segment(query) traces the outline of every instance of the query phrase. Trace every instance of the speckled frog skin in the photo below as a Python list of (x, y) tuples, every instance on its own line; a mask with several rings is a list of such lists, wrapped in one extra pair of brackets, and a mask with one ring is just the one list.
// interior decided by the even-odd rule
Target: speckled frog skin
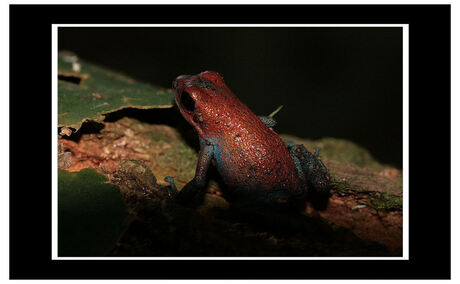
[[(309, 190), (327, 191), (329, 187), (329, 176), (326, 168), (317, 157), (317, 153), (313, 154), (307, 151), (303, 145), (296, 145), (292, 143), (284, 143), (272, 128), (276, 124), (271, 117), (258, 117), (232, 93), (225, 83), (222, 76), (213, 71), (207, 71), (196, 75), (182, 75), (176, 78), (173, 83), (176, 104), (184, 118), (194, 127), (200, 138), (200, 152), (195, 177), (177, 195), (177, 199), (182, 202), (188, 202), (195, 194), (206, 186), (206, 174), (211, 162), (215, 165), (224, 182), (234, 196), (252, 197), (258, 201), (267, 202), (284, 202), (293, 198), (298, 199), (304, 197)], [(167, 177), (173, 189), (176, 190), (172, 178)]]

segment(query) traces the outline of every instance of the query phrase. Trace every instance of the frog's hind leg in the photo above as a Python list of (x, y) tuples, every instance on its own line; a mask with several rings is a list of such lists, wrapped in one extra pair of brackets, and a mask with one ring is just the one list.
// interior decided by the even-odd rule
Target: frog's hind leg
[(319, 158), (319, 148), (316, 148), (313, 154), (306, 149), (305, 146), (296, 144), (291, 142), (287, 142), (286, 145), (293, 159), (297, 169), (299, 176), (303, 179), (307, 181), (309, 188), (313, 189), (315, 192), (328, 193), (330, 186), (330, 177), (328, 171), (326, 167)]

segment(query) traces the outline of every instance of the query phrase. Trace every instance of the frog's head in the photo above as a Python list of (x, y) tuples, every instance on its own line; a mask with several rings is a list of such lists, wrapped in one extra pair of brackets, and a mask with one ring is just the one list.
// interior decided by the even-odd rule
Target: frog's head
[(221, 75), (214, 71), (206, 71), (196, 75), (182, 75), (177, 77), (173, 82), (173, 87), (175, 94), (175, 101), (180, 111), (184, 117), (197, 131), (201, 137), (216, 128), (218, 123), (222, 120), (222, 114), (226, 112), (225, 109), (229, 102), (237, 98), (228, 90)]

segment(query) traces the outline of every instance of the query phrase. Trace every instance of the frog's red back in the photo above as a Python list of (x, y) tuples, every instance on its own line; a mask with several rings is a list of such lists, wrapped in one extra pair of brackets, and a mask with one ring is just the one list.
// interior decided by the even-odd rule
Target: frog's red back
[(264, 190), (281, 189), (296, 189), (302, 182), (298, 176), (296, 167), (285, 144), (277, 134), (263, 123), (250, 109), (235, 96), (226, 85), (221, 76), (217, 72), (207, 71), (194, 76), (179, 76), (174, 82), (174, 87), (176, 91), (176, 101), (183, 116), (194, 126), (201, 138), (214, 147), (214, 157), (218, 171), (230, 187), (242, 189), (260, 189)]

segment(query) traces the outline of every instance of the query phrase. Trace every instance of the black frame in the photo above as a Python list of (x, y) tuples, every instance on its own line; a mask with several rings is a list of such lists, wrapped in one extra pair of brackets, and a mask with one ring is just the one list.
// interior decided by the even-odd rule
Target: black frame
[[(10, 258), (10, 279), (17, 279), (216, 279), (450, 279), (450, 272), (450, 89), (450, 5), (192, 5), (10, 5)], [(51, 260), (51, 136), (51, 28), (51, 24), (67, 23), (233, 23), (243, 23), (380, 24), (409, 24), (409, 129), (410, 197), (409, 260), (241, 260), (178, 260), (173, 262), (160, 260), (137, 261), (119, 260)], [(23, 174), (34, 172), (41, 172), (34, 178), (21, 178)], [(32, 128), (27, 126), (31, 119), (37, 122)], [(23, 146), (23, 141), (34, 141), (33, 145)], [(39, 162), (38, 167), (23, 161)], [(29, 149), (33, 146), (33, 160)]]

